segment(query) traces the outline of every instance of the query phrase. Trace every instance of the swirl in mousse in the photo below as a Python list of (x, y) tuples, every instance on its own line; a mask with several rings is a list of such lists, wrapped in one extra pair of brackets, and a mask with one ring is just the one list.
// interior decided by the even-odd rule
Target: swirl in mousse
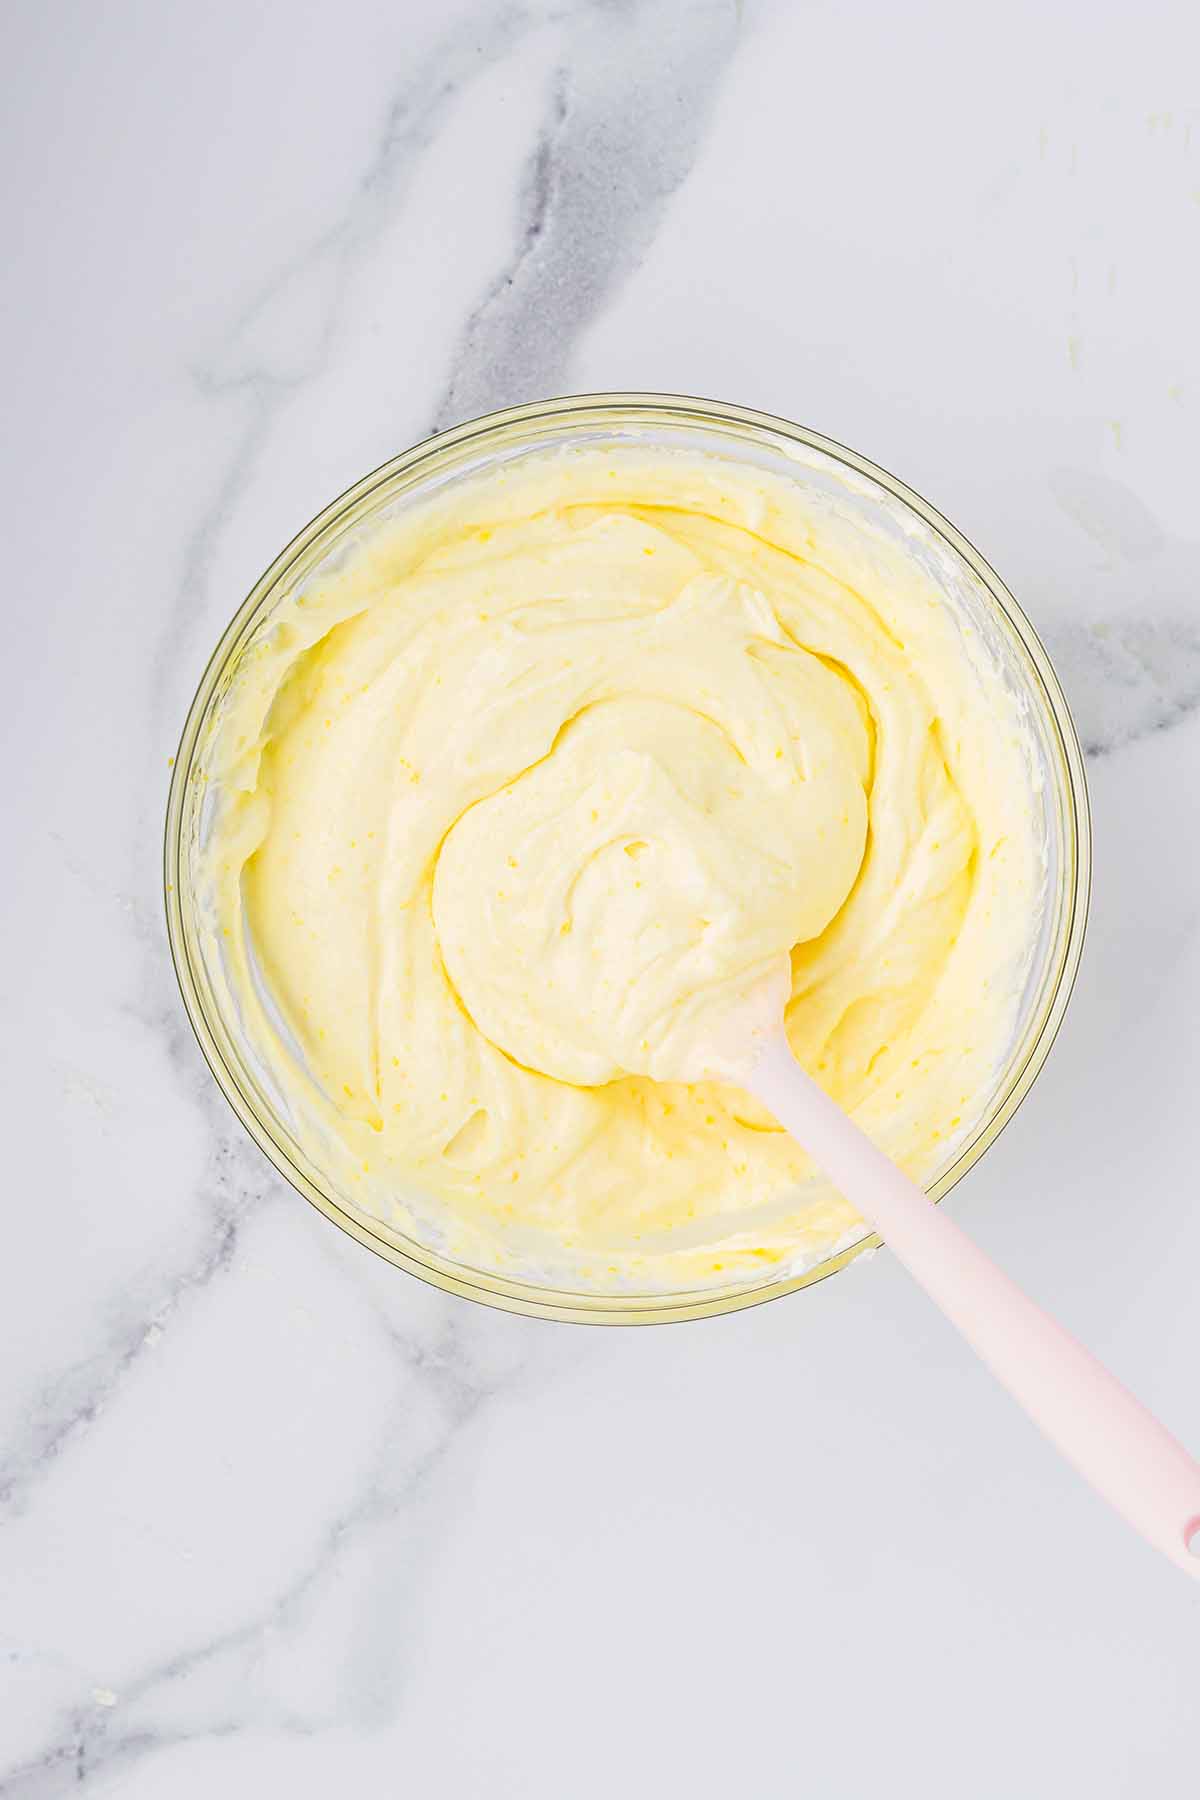
[(203, 759), (214, 802), (205, 852), (206, 911), (241, 1018), (310, 1152), (349, 1203), (471, 1266), (610, 1291), (677, 1291), (797, 1272), (858, 1233), (857, 1215), (735, 1078), (691, 1067), (688, 1046), (713, 1041), (715, 1023), (747, 1007), (781, 1014), (798, 1061), (914, 1177), (928, 1180), (970, 1133), (1009, 1043), (1038, 925), (1043, 874), (1022, 722), (1001, 681), (914, 559), (864, 533), (785, 478), (717, 457), (618, 448), (538, 454), (459, 483), (393, 519), (278, 605), (236, 668)]

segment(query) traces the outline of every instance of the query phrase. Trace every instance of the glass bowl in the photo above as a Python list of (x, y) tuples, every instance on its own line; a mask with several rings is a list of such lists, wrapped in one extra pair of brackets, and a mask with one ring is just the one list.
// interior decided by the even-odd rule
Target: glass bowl
[(968, 1140), (955, 1147), (927, 1187), (939, 1201), (986, 1151), (1024, 1098), (1044, 1062), (1063, 1017), (1081, 955), (1090, 882), (1090, 826), (1083, 760), (1066, 701), (1046, 652), (1012, 595), (975, 549), (930, 505), (900, 481), (854, 452), (782, 418), (695, 398), (647, 394), (572, 396), (515, 408), (465, 423), (401, 454), (335, 500), (288, 545), (255, 585), (217, 644), (189, 710), (173, 772), (165, 832), (166, 913), (171, 950), (187, 1014), (214, 1076), (246, 1129), (283, 1175), (340, 1228), (397, 1265), (451, 1292), (505, 1309), (577, 1323), (654, 1323), (716, 1315), (780, 1296), (830, 1275), (879, 1241), (867, 1233), (802, 1271), (721, 1287), (651, 1295), (560, 1291), (458, 1264), (364, 1212), (337, 1193), (291, 1130), (220, 995), (191, 901), (205, 823), (203, 745), (239, 659), (284, 597), (322, 566), (340, 559), (383, 518), (449, 484), (534, 452), (616, 443), (707, 452), (786, 474), (916, 559), (958, 615), (983, 639), (1022, 715), (1033, 749), (1032, 782), (1044, 857), (1044, 890), (1040, 924), (1009, 1050)]

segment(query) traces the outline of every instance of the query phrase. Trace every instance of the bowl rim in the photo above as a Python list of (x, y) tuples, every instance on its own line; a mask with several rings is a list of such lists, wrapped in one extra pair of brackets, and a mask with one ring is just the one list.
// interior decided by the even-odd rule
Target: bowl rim
[(595, 1324), (654, 1324), (710, 1318), (765, 1303), (824, 1280), (882, 1241), (872, 1232), (800, 1273), (756, 1286), (666, 1295), (593, 1296), (546, 1288), (460, 1265), (414, 1242), (386, 1238), (336, 1202), (275, 1138), (244, 1091), (221, 1048), (192, 966), (180, 882), (185, 804), (202, 726), (219, 682), (261, 606), (313, 545), (379, 488), (435, 457), (513, 428), (585, 413), (630, 424), (630, 414), (663, 415), (699, 426), (729, 424), (811, 448), (879, 486), (910, 509), (968, 565), (1025, 648), (1054, 726), (1065, 766), (1065, 922), (1060, 932), (1061, 960), (1039, 1024), (1026, 1035), (1022, 1056), (991, 1116), (928, 1191), (939, 1202), (994, 1143), (1026, 1097), (1057, 1037), (1078, 973), (1089, 910), (1092, 868), (1091, 817), (1084, 757), (1065, 694), (1040, 636), (1004, 582), (972, 543), (926, 499), (889, 471), (836, 440), (775, 414), (697, 396), (639, 391), (604, 391), (560, 396), (493, 411), (429, 436), (375, 468), (330, 502), (281, 549), (238, 607), (207, 660), (186, 716), (173, 762), (164, 829), (164, 897), (168, 944), (186, 1015), (210, 1071), (239, 1121), (281, 1175), (334, 1224), (381, 1257), (440, 1289), (501, 1310), (563, 1322)]

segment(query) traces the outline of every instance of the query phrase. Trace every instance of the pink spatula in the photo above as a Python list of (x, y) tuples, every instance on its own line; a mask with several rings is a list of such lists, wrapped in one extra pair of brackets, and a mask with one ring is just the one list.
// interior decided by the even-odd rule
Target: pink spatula
[[(1066, 1458), (1148, 1541), (1194, 1577), (1200, 1574), (1200, 1467), (1149, 1412), (1074, 1338), (1030, 1300), (809, 1078), (792, 1057), (782, 1023), (792, 981), (790, 956), (784, 952), (746, 970), (723, 969), (684, 932), (648, 949), (644, 904), (629, 907), (617, 882), (590, 904), (591, 930), (570, 933), (571, 952), (547, 978), (543, 933), (532, 931), (506, 952), (524, 997), (517, 1037), (501, 1013), (497, 1035), (491, 991), (473, 992), (475, 972), (469, 959), (454, 975), (462, 1002), (477, 1020), (490, 1008), (494, 1041), (511, 1056), (560, 1080), (581, 1080), (571, 1029), (580, 1027), (589, 1059), (581, 1079), (603, 1081), (620, 1072), (668, 1081), (732, 1083), (756, 1095), (831, 1178)], [(627, 954), (635, 979), (615, 982), (611, 975), (625, 929), (634, 931)], [(732, 912), (722, 938), (737, 947), (739, 919)], [(709, 979), (698, 987), (693, 980), (698, 966)]]
[(748, 1055), (720, 1057), (709, 1069), (731, 1072), (775, 1115), (882, 1237), (890, 1249), (1066, 1459), (1150, 1543), (1193, 1576), (1200, 1577), (1200, 1465), (1088, 1350), (1031, 1300), (846, 1115), (795, 1062), (781, 1027), (748, 1044)]

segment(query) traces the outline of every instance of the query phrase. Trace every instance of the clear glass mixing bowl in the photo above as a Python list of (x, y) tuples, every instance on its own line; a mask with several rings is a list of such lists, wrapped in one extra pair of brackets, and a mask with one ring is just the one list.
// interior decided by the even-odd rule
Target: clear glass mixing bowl
[(230, 623), (207, 666), (184, 726), (170, 791), (165, 836), (166, 909), (170, 945), (187, 1013), (213, 1074), (246, 1129), (284, 1176), (342, 1229), (397, 1265), (452, 1292), (505, 1309), (581, 1323), (652, 1323), (714, 1315), (780, 1296), (830, 1275), (879, 1240), (869, 1234), (802, 1272), (723, 1287), (651, 1295), (566, 1292), (456, 1264), (359, 1209), (335, 1189), (294, 1134), (221, 995), (192, 903), (204, 825), (202, 746), (242, 653), (269, 621), (278, 603), (322, 566), (339, 559), (382, 519), (446, 486), (517, 458), (563, 446), (622, 444), (715, 453), (789, 476), (915, 557), (962, 620), (980, 635), (1021, 710), (1032, 746), (1034, 801), (1045, 852), (1045, 890), (1040, 927), (1008, 1054), (979, 1110), (977, 1128), (928, 1185), (938, 1200), (971, 1168), (1010, 1119), (1043, 1065), (1066, 1008), (1082, 949), (1090, 880), (1090, 827), (1083, 760), (1063, 692), (1038, 636), (998, 576), (953, 526), (912, 490), (856, 453), (785, 420), (730, 405), (679, 396), (614, 394), (571, 397), (519, 407), (469, 422), (402, 453), (333, 502), (291, 542), (259, 580)]

